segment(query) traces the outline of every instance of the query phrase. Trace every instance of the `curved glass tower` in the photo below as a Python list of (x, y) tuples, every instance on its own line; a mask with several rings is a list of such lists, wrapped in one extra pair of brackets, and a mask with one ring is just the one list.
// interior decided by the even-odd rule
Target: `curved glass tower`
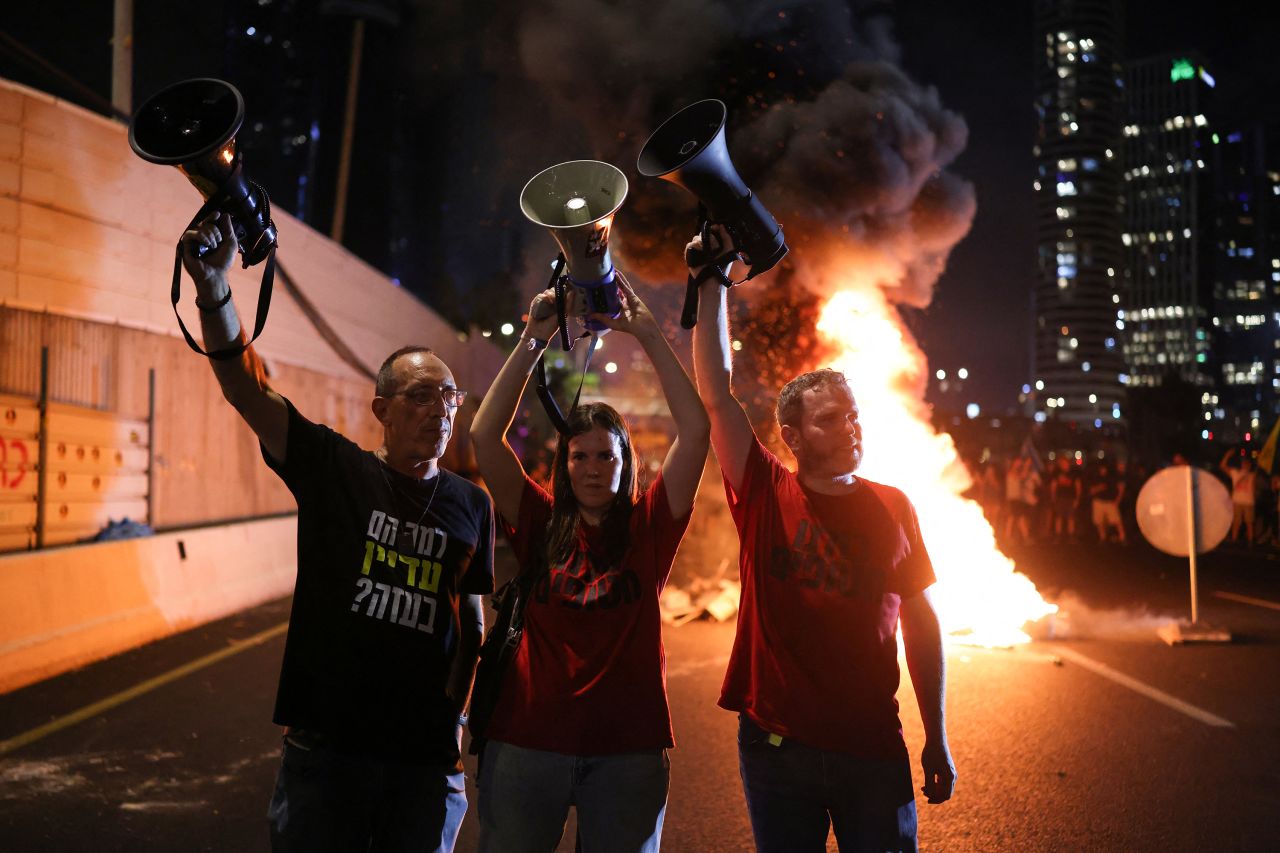
[(1034, 104), (1038, 121), (1034, 150), (1038, 264), (1034, 296), (1036, 322), (1033, 354), (1035, 418), (1079, 423), (1082, 428), (1112, 431), (1123, 423), (1125, 365), (1118, 321), (1121, 308), (1123, 211), (1120, 149), (1123, 121), (1122, 18), (1115, 0), (1037, 0), (1035, 12)]

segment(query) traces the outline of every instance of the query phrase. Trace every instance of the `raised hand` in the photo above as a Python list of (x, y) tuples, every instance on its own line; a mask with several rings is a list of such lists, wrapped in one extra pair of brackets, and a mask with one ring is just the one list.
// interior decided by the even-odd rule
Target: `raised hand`
[[(181, 238), (183, 265), (197, 284), (205, 283), (220, 277), (224, 279), (232, 264), (238, 247), (229, 214), (216, 212), (211, 214), (193, 228), (184, 232)], [(202, 247), (208, 250), (202, 258), (196, 254), (197, 249)]]
[(618, 317), (610, 317), (604, 314), (594, 313), (589, 315), (590, 319), (597, 321), (610, 329), (627, 333), (639, 338), (646, 334), (661, 333), (658, 323), (647, 306), (636, 293), (624, 275), (618, 271), (617, 276), (621, 307)]
[[(734, 250), (734, 245), (730, 231), (720, 224), (712, 224), (708, 230), (711, 245), (704, 247), (701, 233), (695, 235), (686, 245), (685, 253), (686, 263), (695, 279), (710, 261)], [(733, 263), (729, 263), (724, 267), (727, 275)]]
[[(535, 339), (546, 343), (558, 333), (559, 320), (554, 289), (549, 288), (537, 294), (530, 303), (525, 331), (523, 335), (524, 339)], [(572, 316), (576, 307), (577, 297), (576, 288), (569, 287), (566, 293), (566, 316)]]

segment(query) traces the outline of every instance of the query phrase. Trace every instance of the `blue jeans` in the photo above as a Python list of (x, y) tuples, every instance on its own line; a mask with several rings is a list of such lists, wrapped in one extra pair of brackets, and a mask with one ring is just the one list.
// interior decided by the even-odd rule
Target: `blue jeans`
[(655, 853), (659, 850), (669, 783), (669, 763), (665, 750), (600, 756), (575, 756), (523, 748), (491, 739), (483, 747), (478, 773), (480, 853), (550, 853), (559, 844), (571, 805), (577, 808), (579, 849), (586, 853)]
[(452, 853), (467, 806), (463, 772), (342, 753), (307, 737), (292, 734), (285, 736), (281, 764), (269, 810), (272, 850), (276, 853), (311, 851), (390, 853)]
[(905, 761), (874, 761), (810, 747), (786, 738), (773, 745), (768, 733), (742, 714), (739, 718), (739, 765), (758, 853), (800, 853), (825, 851), (829, 829), (833, 827), (841, 853), (882, 853), (886, 851), (916, 851), (916, 813), (909, 764)]

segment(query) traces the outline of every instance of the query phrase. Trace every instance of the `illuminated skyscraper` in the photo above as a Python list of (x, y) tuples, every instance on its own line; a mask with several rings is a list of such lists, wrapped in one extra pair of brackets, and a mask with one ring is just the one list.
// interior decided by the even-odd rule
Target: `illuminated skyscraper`
[(1126, 64), (1126, 118), (1123, 147), (1125, 216), (1125, 298), (1121, 317), (1131, 385), (1156, 387), (1175, 377), (1207, 389), (1215, 385), (1212, 355), (1212, 260), (1213, 211), (1209, 163), (1212, 132), (1209, 116), (1213, 80), (1201, 58), (1193, 55), (1156, 57)]
[(1268, 138), (1262, 126), (1254, 123), (1242, 129), (1212, 132), (1207, 161), (1214, 179), (1212, 198), (1213, 234), (1210, 259), (1212, 279), (1212, 365), (1216, 370), (1217, 389), (1201, 397), (1207, 428), (1217, 439), (1233, 443), (1249, 441), (1259, 444), (1274, 421), (1280, 396), (1280, 242), (1277, 231), (1280, 226), (1280, 173), (1267, 170)]
[(1035, 380), (1035, 419), (1058, 419), (1090, 428), (1109, 428), (1122, 422), (1124, 360), (1116, 329), (1122, 266), (1119, 145), (1122, 124), (1121, 15), (1115, 0), (1037, 0), (1035, 18), (1035, 107), (1039, 123), (1035, 147), (1036, 175), (1038, 274), (1034, 295), (1036, 325), (1033, 364)]
[(1126, 64), (1126, 123), (1124, 129), (1125, 262), (1124, 338), (1132, 385), (1140, 389), (1187, 382), (1199, 405), (1199, 436), (1202, 440), (1233, 443), (1259, 442), (1258, 433), (1273, 424), (1280, 379), (1280, 310), (1280, 243), (1276, 238), (1279, 175), (1266, 169), (1268, 154), (1264, 129), (1248, 121), (1241, 129), (1216, 111), (1216, 82), (1203, 57), (1190, 53), (1159, 56)]

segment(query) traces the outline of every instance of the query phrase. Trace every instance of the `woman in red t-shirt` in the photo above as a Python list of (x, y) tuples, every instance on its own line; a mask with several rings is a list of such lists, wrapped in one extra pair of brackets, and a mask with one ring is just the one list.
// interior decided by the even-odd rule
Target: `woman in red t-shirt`
[(493, 497), (521, 568), (540, 575), (526, 609), (523, 639), (507, 672), (487, 735), (478, 776), (481, 851), (552, 851), (559, 843), (571, 803), (577, 808), (579, 838), (586, 853), (599, 849), (655, 851), (659, 848), (669, 777), (666, 749), (673, 744), (667, 699), (658, 600), (685, 529), (707, 454), (710, 423), (693, 385), (647, 307), (619, 275), (622, 309), (618, 318), (591, 315), (610, 329), (634, 335), (650, 360), (674, 420), (676, 435), (654, 484), (637, 496), (631, 436), (622, 416), (605, 403), (588, 403), (571, 410), (557, 445), (550, 494), (529, 478), (505, 437), (530, 374), (557, 327), (553, 290), (543, 291), (531, 303), (526, 329), (487, 393), (470, 429), (479, 469)]

